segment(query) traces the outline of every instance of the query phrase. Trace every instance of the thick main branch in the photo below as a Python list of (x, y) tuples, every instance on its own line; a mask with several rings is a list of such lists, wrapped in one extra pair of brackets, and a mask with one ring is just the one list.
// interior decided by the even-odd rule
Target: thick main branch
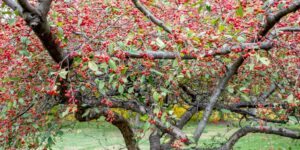
[(143, 58), (146, 56), (155, 59), (174, 59), (178, 58), (183, 59), (196, 59), (199, 57), (208, 57), (221, 55), (225, 55), (230, 53), (234, 50), (239, 50), (241, 51), (246, 49), (257, 50), (268, 50), (272, 48), (273, 47), (273, 43), (269, 41), (265, 42), (263, 42), (259, 44), (255, 43), (243, 43), (238, 45), (230, 46), (225, 46), (219, 50), (205, 54), (201, 55), (183, 55), (179, 53), (175, 52), (154, 51), (136, 52), (126, 52), (127, 57), (130, 58)]
[(129, 122), (123, 117), (120, 115), (106, 108), (102, 108), (100, 109), (96, 112), (94, 108), (94, 110), (90, 110), (88, 114), (87, 115), (83, 115), (86, 113), (87, 109), (83, 107), (78, 107), (78, 110), (75, 115), (76, 119), (82, 122), (87, 121), (94, 120), (92, 119), (97, 119), (101, 116), (109, 117), (113, 117), (114, 118), (110, 118), (111, 123), (119, 129), (125, 141), (127, 149), (130, 150), (139, 150), (138, 144), (135, 138), (134, 133)]
[(225, 88), (228, 82), (237, 71), (239, 67), (243, 64), (244, 60), (245, 59), (241, 56), (235, 61), (229, 69), (228, 71), (223, 78), (220, 79), (218, 84), (214, 91), (209, 100), (209, 104), (206, 106), (204, 114), (202, 119), (199, 123), (197, 128), (194, 134), (194, 138), (196, 142), (197, 143), (206, 126), (207, 122), (218, 99), (222, 92)]
[(260, 30), (258, 35), (260, 40), (261, 37), (264, 37), (269, 31), (269, 30), (275, 26), (275, 24), (279, 22), (281, 18), (285, 16), (290, 13), (297, 11), (299, 8), (300, 10), (300, 1), (297, 1), (295, 2), (287, 7), (288, 8), (283, 8), (283, 9), (274, 14), (268, 14), (266, 18), (266, 22), (263, 26), (263, 28), (261, 31)]
[(223, 146), (218, 149), (221, 150), (228, 150), (232, 149), (235, 143), (242, 137), (248, 134), (249, 133), (261, 133), (278, 135), (280, 136), (287, 137), (295, 139), (300, 139), (300, 133), (298, 132), (283, 128), (276, 128), (268, 126), (257, 126), (255, 127), (245, 127), (240, 129), (232, 135), (229, 139)]

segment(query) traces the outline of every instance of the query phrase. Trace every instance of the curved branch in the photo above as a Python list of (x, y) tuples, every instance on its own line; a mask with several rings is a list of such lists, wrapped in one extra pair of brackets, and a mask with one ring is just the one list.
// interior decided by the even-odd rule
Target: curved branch
[(23, 8), (14, 0), (3, 0), (6, 5), (15, 11), (17, 11), (21, 14), (23, 12)]
[(167, 32), (170, 33), (172, 32), (170, 28), (169, 28), (160, 20), (153, 15), (146, 7), (141, 4), (139, 0), (132, 0), (132, 1), (134, 4), (136, 8), (137, 8), (147, 17), (155, 24), (160, 27)]
[(256, 127), (245, 127), (240, 129), (231, 136), (228, 141), (224, 145), (219, 148), (219, 150), (228, 150), (232, 149), (235, 143), (242, 137), (248, 134), (249, 133), (261, 133), (278, 135), (280, 136), (287, 137), (295, 139), (300, 139), (300, 133), (298, 132), (283, 128), (276, 128), (268, 126), (258, 126)]
[[(168, 126), (167, 126), (162, 122), (158, 119), (157, 119), (150, 109), (145, 107), (145, 106), (134, 100), (130, 100), (126, 101), (122, 100), (119, 100), (115, 98), (111, 98), (109, 101), (111, 102), (110, 108), (121, 108), (142, 114), (143, 115), (147, 114), (151, 118), (154, 120), (154, 125), (163, 132), (167, 133), (172, 136), (176, 138), (176, 139), (188, 139), (187, 135), (180, 129), (177, 127), (172, 125)], [(95, 99), (85, 99), (81, 97), (78, 97), (77, 99), (82, 101), (86, 107), (91, 107), (102, 106), (106, 107), (108, 105), (106, 104), (101, 102), (101, 100)], [(189, 143), (189, 141), (187, 140), (185, 140), (185, 143)]]
[[(14, 10), (16, 10), (20, 11), (20, 15), (26, 22), (31, 28), (38, 37), (42, 43), (45, 48), (56, 63), (61, 63), (62, 67), (64, 68), (70, 66), (72, 62), (70, 61), (73, 61), (69, 59), (67, 54), (63, 52), (63, 50), (60, 45), (60, 43), (55, 35), (51, 33), (50, 27), (47, 21), (47, 19), (43, 18), (27, 0), (18, 0), (19, 4), (17, 3), (13, 0), (4, 0), (5, 3)], [(43, 5), (49, 4), (49, 6), (47, 7), (50, 7), (50, 2), (52, 1), (45, 0), (44, 2), (43, 0)], [(49, 11), (47, 10), (51, 8), (47, 8), (46, 11)], [(42, 2), (42, 0), (39, 1)]]
[(25, 12), (36, 13), (36, 9), (27, 1), (29, 0), (18, 0), (18, 2), (22, 8), (23, 8)]
[(280, 123), (283, 124), (288, 122), (288, 120), (278, 120), (270, 119), (262, 117), (257, 116), (257, 115), (250, 112), (246, 110), (240, 109), (235, 107), (229, 106), (218, 104), (214, 107), (216, 107), (216, 109), (226, 109), (232, 112), (244, 115), (253, 117), (254, 118), (268, 122), (276, 123)]
[(16, 121), (18, 118), (22, 116), (30, 110), (34, 105), (34, 103), (32, 103), (27, 107), (26, 108), (26, 109), (19, 113), (13, 118), (9, 121), (13, 122)]
[(197, 143), (206, 126), (206, 125), (214, 107), (219, 97), (225, 88), (228, 82), (237, 71), (239, 67), (243, 64), (244, 60), (244, 59), (241, 55), (232, 65), (224, 76), (224, 77), (219, 80), (219, 82), (212, 95), (210, 98), (209, 103), (206, 107), (203, 116), (202, 120), (200, 121), (196, 130), (195, 129), (194, 138), (196, 143)]
[[(127, 149), (130, 150), (139, 150), (138, 144), (135, 138), (134, 133), (129, 122), (124, 118), (120, 115), (116, 113), (113, 113), (113, 118), (111, 121), (111, 123), (119, 129), (122, 134), (126, 144)], [(77, 120), (82, 122), (87, 121), (94, 120), (92, 119), (97, 119), (101, 116), (109, 117), (110, 116), (112, 111), (108, 111), (110, 110), (106, 108), (101, 108), (98, 112), (91, 110), (87, 115), (83, 116), (86, 110), (86, 108), (82, 107), (78, 107), (78, 111), (76, 112), (75, 116)]]
[(288, 6), (288, 7), (281, 10), (274, 14), (269, 14), (266, 19), (266, 23), (262, 26), (264, 27), (261, 31), (260, 30), (258, 35), (259, 35), (258, 39), (262, 39), (260, 38), (264, 36), (269, 32), (269, 30), (275, 26), (275, 24), (279, 22), (281, 18), (285, 16), (290, 13), (297, 11), (299, 8), (300, 10), (300, 1), (297, 1), (292, 4)]

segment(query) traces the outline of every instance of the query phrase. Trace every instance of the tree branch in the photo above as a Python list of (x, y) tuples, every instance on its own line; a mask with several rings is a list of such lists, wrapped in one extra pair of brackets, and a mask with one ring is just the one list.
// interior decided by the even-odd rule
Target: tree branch
[[(20, 13), (21, 16), (31, 28), (39, 38), (43, 45), (47, 50), (50, 55), (56, 63), (61, 63), (63, 69), (64, 68), (70, 66), (72, 62), (71, 59), (69, 59), (67, 54), (63, 52), (63, 48), (60, 48), (60, 44), (57, 38), (54, 34), (51, 33), (50, 27), (47, 21), (47, 19), (42, 19), (42, 15), (38, 14), (34, 7), (26, 0), (18, 0), (19, 4), (12, 0), (4, 0), (5, 3), (10, 7), (15, 10), (18, 9), (19, 11), (22, 10)], [(48, 4), (52, 1), (44, 0), (46, 1), (42, 1), (44, 6), (45, 5)], [(51, 8), (47, 8), (46, 10), (47, 10)]]
[(197, 143), (206, 126), (208, 120), (212, 112), (213, 108), (217, 101), (219, 97), (225, 88), (228, 82), (231, 78), (237, 71), (244, 61), (244, 59), (241, 55), (232, 65), (229, 69), (228, 71), (223, 78), (220, 79), (219, 82), (212, 95), (210, 98), (209, 103), (206, 107), (203, 116), (202, 120), (199, 123), (197, 128), (194, 133), (194, 138), (196, 143)]
[(39, 0), (39, 4), (37, 8), (37, 9), (41, 14), (43, 17), (46, 17), (50, 9), (50, 8), (52, 1), (53, 0)]
[(143, 58), (146, 56), (150, 57), (154, 59), (174, 59), (178, 58), (185, 59), (196, 59), (199, 57), (208, 57), (221, 55), (225, 55), (230, 53), (234, 50), (240, 49), (239, 50), (241, 51), (246, 49), (261, 50), (259, 49), (267, 50), (271, 49), (273, 47), (273, 43), (268, 41), (267, 42), (263, 42), (259, 44), (255, 43), (243, 43), (239, 45), (231, 46), (226, 46), (221, 49), (222, 50), (216, 51), (199, 56), (195, 55), (183, 55), (183, 57), (180, 53), (172, 52), (155, 51), (135, 52), (126, 52), (127, 58)]
[(298, 27), (281, 27), (283, 28), (278, 28), (277, 31), (278, 31), (281, 32), (279, 31), (286, 32), (300, 32), (300, 28)]
[(192, 101), (196, 100), (197, 95), (198, 94), (189, 87), (185, 85), (181, 85), (183, 84), (179, 85), (179, 86), (187, 95), (191, 97)]
[(110, 121), (114, 126), (118, 127), (118, 128), (122, 134), (126, 144), (127, 149), (130, 150), (139, 150), (138, 144), (135, 138), (134, 133), (129, 122), (119, 114), (113, 112), (113, 114), (112, 115), (112, 111), (106, 108), (100, 108), (97, 112), (93, 110), (89, 111), (89, 112), (87, 115), (83, 116), (85, 112), (87, 109), (79, 106), (78, 109), (78, 110), (75, 115), (76, 119), (81, 122), (88, 121), (95, 119), (97, 119), (101, 116), (103, 116), (108, 117), (106, 118), (113, 117)]
[(290, 13), (297, 11), (299, 8), (300, 10), (300, 1), (297, 1), (292, 4), (288, 6), (288, 7), (281, 10), (274, 14), (268, 14), (266, 18), (266, 22), (263, 26), (264, 28), (260, 31), (259, 32), (258, 36), (259, 36), (258, 38), (260, 41), (261, 37), (262, 37), (266, 35), (270, 29), (274, 27), (276, 23), (280, 21), (280, 19)]
[(248, 116), (254, 117), (254, 118), (268, 122), (277, 123), (286, 123), (289, 121), (287, 120), (277, 120), (271, 119), (260, 117), (257, 116), (257, 115), (250, 112), (246, 110), (240, 109), (235, 107), (223, 105), (221, 104), (216, 104), (215, 108), (219, 110), (224, 109), (226, 109), (232, 112)]
[(132, 1), (134, 4), (136, 8), (137, 8), (147, 17), (155, 24), (163, 29), (167, 32), (170, 33), (172, 32), (170, 28), (169, 28), (160, 20), (153, 15), (146, 7), (141, 4), (139, 0), (132, 0)]
[(156, 129), (153, 131), (152, 132), (149, 137), (150, 146), (150, 150), (159, 150), (160, 148), (160, 135), (158, 130)]
[(3, 0), (6, 5), (15, 11), (17, 10), (20, 14), (21, 13), (23, 12), (23, 8), (14, 0)]
[(242, 137), (248, 134), (249, 133), (258, 133), (273, 134), (277, 135), (291, 138), (296, 139), (300, 139), (300, 133), (298, 132), (283, 128), (276, 128), (268, 126), (264, 126), (250, 127), (249, 126), (240, 129), (231, 136), (228, 141), (224, 145), (219, 148), (219, 150), (228, 150), (232, 149), (235, 143)]
[(14, 122), (15, 121), (20, 117), (29, 111), (34, 105), (34, 103), (33, 103), (29, 104), (29, 105), (26, 109), (19, 113), (12, 119), (11, 118), (11, 122)]
[[(188, 139), (187, 135), (181, 130), (177, 127), (172, 125), (168, 126), (167, 126), (158, 119), (155, 116), (151, 111), (149, 108), (147, 108), (141, 104), (134, 100), (129, 100), (127, 101), (121, 100), (114, 98), (110, 98), (111, 105), (108, 107), (113, 108), (121, 108), (142, 114), (143, 115), (147, 114), (147, 115), (155, 121), (154, 125), (163, 132), (167, 133), (176, 138), (177, 139), (183, 139)], [(79, 96), (77, 99), (81, 101), (85, 106), (86, 107), (107, 106), (106, 104), (101, 102), (101, 100), (95, 99), (93, 99), (83, 98)], [(189, 141), (187, 140), (186, 141), (185, 143), (189, 143)]]
[(25, 12), (34, 13), (36, 13), (36, 9), (27, 1), (29, 0), (18, 0), (18, 2), (22, 8), (23, 8)]

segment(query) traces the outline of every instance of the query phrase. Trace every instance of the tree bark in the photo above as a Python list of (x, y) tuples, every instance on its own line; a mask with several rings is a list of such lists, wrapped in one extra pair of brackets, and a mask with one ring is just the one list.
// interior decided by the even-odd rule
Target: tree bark
[[(140, 150), (138, 146), (138, 144), (135, 138), (134, 133), (129, 122), (123, 117), (120, 115), (116, 113), (113, 113), (113, 118), (111, 122), (111, 123), (119, 129), (122, 135), (125, 142), (126, 146), (128, 150)], [(100, 108), (99, 112), (95, 111), (92, 109), (90, 109), (88, 114), (83, 116), (83, 115), (88, 108), (83, 108), (85, 107), (78, 106), (78, 109), (75, 115), (75, 118), (79, 121), (83, 122), (88, 121), (95, 119), (97, 119), (101, 116), (103, 116), (107, 117), (109, 113), (110, 110), (106, 108)]]
[(261, 133), (278, 135), (280, 136), (287, 137), (295, 139), (300, 139), (300, 133), (298, 132), (283, 128), (277, 128), (266, 126), (258, 126), (256, 127), (245, 127), (240, 129), (231, 136), (228, 141), (224, 145), (219, 148), (219, 150), (231, 150), (236, 142), (241, 138), (249, 133)]
[(156, 129), (150, 134), (149, 138), (150, 146), (150, 150), (158, 150), (162, 149), (160, 147), (160, 135), (158, 129)]

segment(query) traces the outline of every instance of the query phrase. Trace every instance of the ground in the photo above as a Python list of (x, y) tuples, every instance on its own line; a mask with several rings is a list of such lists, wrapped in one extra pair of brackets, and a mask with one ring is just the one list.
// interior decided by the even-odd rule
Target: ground
[[(118, 129), (114, 127), (103, 121), (98, 121), (100, 122), (77, 123), (72, 126), (68, 126), (63, 129), (64, 133), (61, 138), (56, 139), (56, 145), (52, 148), (55, 150), (113, 150), (126, 149), (122, 136)], [(257, 134), (250, 134), (244, 137), (235, 145), (234, 149), (239, 150), (300, 150), (300, 140), (295, 140), (288, 138), (273, 135)], [(209, 124), (206, 129), (200, 141), (201, 147), (217, 146), (220, 142), (224, 141), (224, 136), (229, 137), (238, 128), (230, 126), (228, 128), (227, 124), (221, 123), (217, 124)], [(149, 150), (149, 144), (146, 136), (139, 141), (141, 150)], [(191, 122), (184, 130), (192, 133), (195, 128), (196, 124)], [(300, 128), (295, 126), (288, 126), (294, 128)]]

